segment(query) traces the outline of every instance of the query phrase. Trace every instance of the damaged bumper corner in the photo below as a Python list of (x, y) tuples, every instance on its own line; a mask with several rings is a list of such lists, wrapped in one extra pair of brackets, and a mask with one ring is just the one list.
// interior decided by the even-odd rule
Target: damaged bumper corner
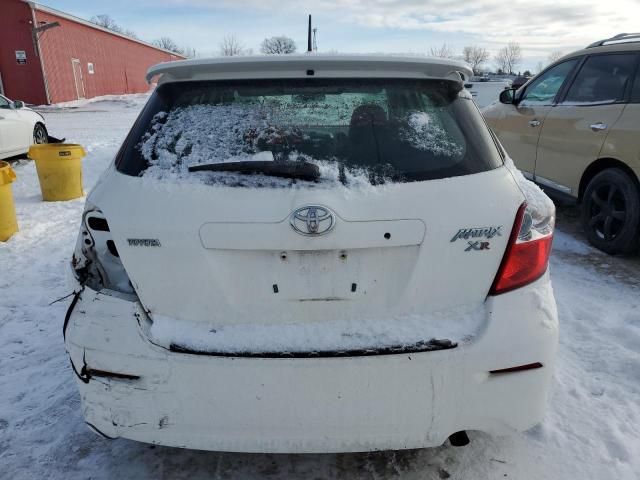
[[(547, 295), (548, 276), (516, 292), (486, 300), (489, 319), (485, 330), (471, 343), (444, 350), (357, 357), (276, 358), (224, 357), (173, 352), (151, 343), (145, 335), (144, 323), (149, 321), (141, 305), (134, 299), (84, 289), (74, 300), (68, 316), (65, 344), (76, 370), (84, 417), (90, 428), (109, 438), (122, 437), (150, 443), (207, 450), (285, 453), (350, 452), (439, 446), (454, 432), (471, 429), (500, 434), (531, 427), (542, 419), (558, 337), (556, 312), (539, 310), (540, 295)], [(490, 371), (539, 361), (544, 367), (511, 374), (491, 375)]]

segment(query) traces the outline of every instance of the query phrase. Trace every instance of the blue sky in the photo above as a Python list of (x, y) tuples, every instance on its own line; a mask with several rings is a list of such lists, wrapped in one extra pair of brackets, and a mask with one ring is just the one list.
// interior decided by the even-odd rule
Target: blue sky
[(161, 36), (169, 36), (179, 44), (194, 47), (200, 56), (217, 55), (221, 38), (232, 33), (248, 48), (258, 52), (261, 40), (267, 36), (284, 35), (292, 37), (300, 49), (306, 48), (306, 15), (312, 13), (318, 32), (319, 51), (410, 53), (428, 53), (431, 47), (438, 47), (445, 43), (457, 55), (465, 45), (481, 45), (493, 53), (509, 41), (520, 42), (525, 58), (520, 68), (535, 70), (539, 62), (545, 63), (550, 52), (557, 50), (567, 53), (591, 42), (624, 31), (636, 31), (640, 10), (640, 0), (508, 0), (331, 0), (302, 2), (290, 0), (114, 0), (104, 1), (82, 0), (46, 0), (43, 4), (87, 19), (96, 14), (108, 14), (124, 27), (133, 30), (144, 40), (152, 40)]

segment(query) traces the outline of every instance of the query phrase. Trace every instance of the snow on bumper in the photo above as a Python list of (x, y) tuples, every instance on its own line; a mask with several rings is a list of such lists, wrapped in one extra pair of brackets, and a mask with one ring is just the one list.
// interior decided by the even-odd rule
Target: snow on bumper
[[(487, 319), (485, 328), (472, 342), (450, 350), (358, 357), (314, 358), (256, 358), (216, 357), (176, 353), (150, 343), (139, 324), (146, 316), (140, 304), (85, 289), (72, 310), (66, 329), (66, 346), (78, 375), (83, 414), (87, 423), (104, 435), (166, 445), (208, 450), (258, 452), (348, 452), (440, 446), (450, 434), (460, 430), (478, 430), (498, 434), (527, 429), (542, 420), (558, 340), (557, 315), (547, 274), (532, 285), (504, 295), (489, 298), (486, 303)], [(542, 362), (543, 368), (508, 374), (489, 374), (493, 370), (533, 363)]]

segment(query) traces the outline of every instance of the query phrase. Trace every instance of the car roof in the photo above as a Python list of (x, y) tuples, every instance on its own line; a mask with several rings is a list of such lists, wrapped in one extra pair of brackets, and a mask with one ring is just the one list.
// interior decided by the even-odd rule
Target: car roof
[(309, 54), (290, 54), (286, 55), (241, 56), (186, 60), (161, 63), (150, 68), (145, 76), (148, 82), (160, 75), (159, 83), (201, 80), (232, 79), (297, 78), (319, 77), (324, 78), (424, 78), (445, 79), (461, 82), (470, 78), (473, 74), (469, 65), (461, 61), (440, 58), (385, 55), (331, 55)]
[(562, 57), (554, 63), (558, 63), (562, 61), (581, 56), (602, 53), (629, 52), (635, 52), (640, 51), (640, 42), (636, 41), (631, 42), (617, 43), (609, 43), (602, 45), (589, 46), (583, 49), (573, 52)]

